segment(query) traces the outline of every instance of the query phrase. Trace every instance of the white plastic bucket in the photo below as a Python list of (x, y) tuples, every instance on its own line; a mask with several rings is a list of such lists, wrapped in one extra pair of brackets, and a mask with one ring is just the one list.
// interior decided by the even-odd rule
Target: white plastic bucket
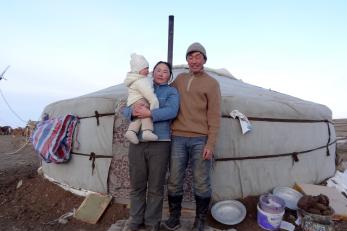
[(279, 229), (285, 211), (283, 211), (279, 213), (270, 213), (266, 212), (260, 208), (259, 203), (257, 206), (257, 222), (260, 227), (266, 230), (275, 230)]

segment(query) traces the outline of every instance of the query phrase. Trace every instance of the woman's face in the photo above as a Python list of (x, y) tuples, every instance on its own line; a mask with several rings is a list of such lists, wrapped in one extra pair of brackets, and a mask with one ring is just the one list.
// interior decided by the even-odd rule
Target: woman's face
[(153, 72), (153, 79), (156, 84), (163, 84), (168, 82), (170, 77), (170, 71), (167, 65), (162, 63), (158, 65), (157, 66)]

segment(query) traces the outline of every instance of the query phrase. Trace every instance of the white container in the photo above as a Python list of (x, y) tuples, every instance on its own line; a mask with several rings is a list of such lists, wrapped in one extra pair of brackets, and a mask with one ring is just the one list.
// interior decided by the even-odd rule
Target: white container
[(279, 213), (270, 213), (266, 212), (260, 208), (259, 203), (257, 206), (257, 222), (260, 227), (266, 230), (271, 230), (269, 231), (278, 230), (279, 228), (285, 211), (283, 211)]
[(292, 210), (296, 210), (298, 209), (297, 204), (299, 200), (303, 195), (299, 192), (294, 189), (287, 187), (277, 187), (273, 189), (273, 195), (277, 196), (284, 200), (285, 202), (285, 206), (290, 209)]

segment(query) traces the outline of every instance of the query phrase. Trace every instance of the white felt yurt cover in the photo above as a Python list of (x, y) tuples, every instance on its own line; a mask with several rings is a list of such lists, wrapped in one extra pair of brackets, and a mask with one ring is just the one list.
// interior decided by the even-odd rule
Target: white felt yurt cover
[[(222, 114), (221, 127), (215, 152), (212, 173), (213, 200), (234, 199), (244, 197), (248, 195), (258, 195), (269, 191), (277, 186), (292, 186), (295, 182), (304, 183), (318, 183), (335, 174), (335, 132), (332, 122), (332, 113), (326, 106), (297, 98), (242, 82), (238, 80), (225, 70), (215, 70), (206, 68), (207, 72), (219, 82), (222, 95)], [(81, 117), (79, 125), (75, 133), (76, 141), (74, 145), (72, 158), (68, 163), (62, 164), (43, 163), (43, 172), (59, 183), (67, 185), (73, 188), (111, 194), (119, 201), (127, 202), (130, 187), (128, 174), (127, 157), (128, 144), (123, 135), (127, 126), (127, 122), (120, 113), (121, 108), (125, 106), (127, 90), (124, 85), (120, 84), (89, 94), (75, 98), (56, 102), (49, 105), (42, 111), (52, 117), (62, 116), (66, 114), (74, 114)], [(242, 134), (239, 120), (231, 118), (229, 113), (233, 110), (237, 110), (249, 118), (252, 128), (250, 132)], [(190, 173), (188, 169), (188, 178), (185, 184), (186, 193), (185, 200), (192, 200), (191, 183)], [(189, 71), (185, 65), (174, 66), (174, 76), (180, 73)], [(90, 157), (91, 152), (95, 154), (95, 158)], [(98, 120), (95, 115), (99, 114)]]

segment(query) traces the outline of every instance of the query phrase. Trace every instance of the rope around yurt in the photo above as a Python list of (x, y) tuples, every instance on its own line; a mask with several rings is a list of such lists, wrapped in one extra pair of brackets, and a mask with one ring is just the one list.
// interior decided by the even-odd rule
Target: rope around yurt
[[(260, 159), (272, 158), (283, 157), (292, 156), (293, 160), (293, 164), (299, 161), (299, 160), (298, 156), (304, 154), (321, 149), (326, 148), (327, 152), (326, 153), (327, 156), (330, 156), (329, 146), (330, 146), (337, 143), (337, 139), (331, 142), (331, 133), (329, 124), (333, 124), (333, 122), (328, 120), (314, 120), (292, 119), (286, 119), (268, 118), (248, 117), (248, 120), (257, 121), (278, 122), (300, 123), (318, 123), (323, 122), (327, 124), (328, 130), (328, 140), (326, 145), (324, 145), (314, 148), (306, 150), (294, 152), (277, 154), (267, 155), (259, 155), (253, 156), (251, 155), (242, 157), (218, 158), (214, 159), (214, 161), (234, 161), (239, 160)], [(234, 117), (228, 116), (221, 116), (224, 118), (232, 118)]]

